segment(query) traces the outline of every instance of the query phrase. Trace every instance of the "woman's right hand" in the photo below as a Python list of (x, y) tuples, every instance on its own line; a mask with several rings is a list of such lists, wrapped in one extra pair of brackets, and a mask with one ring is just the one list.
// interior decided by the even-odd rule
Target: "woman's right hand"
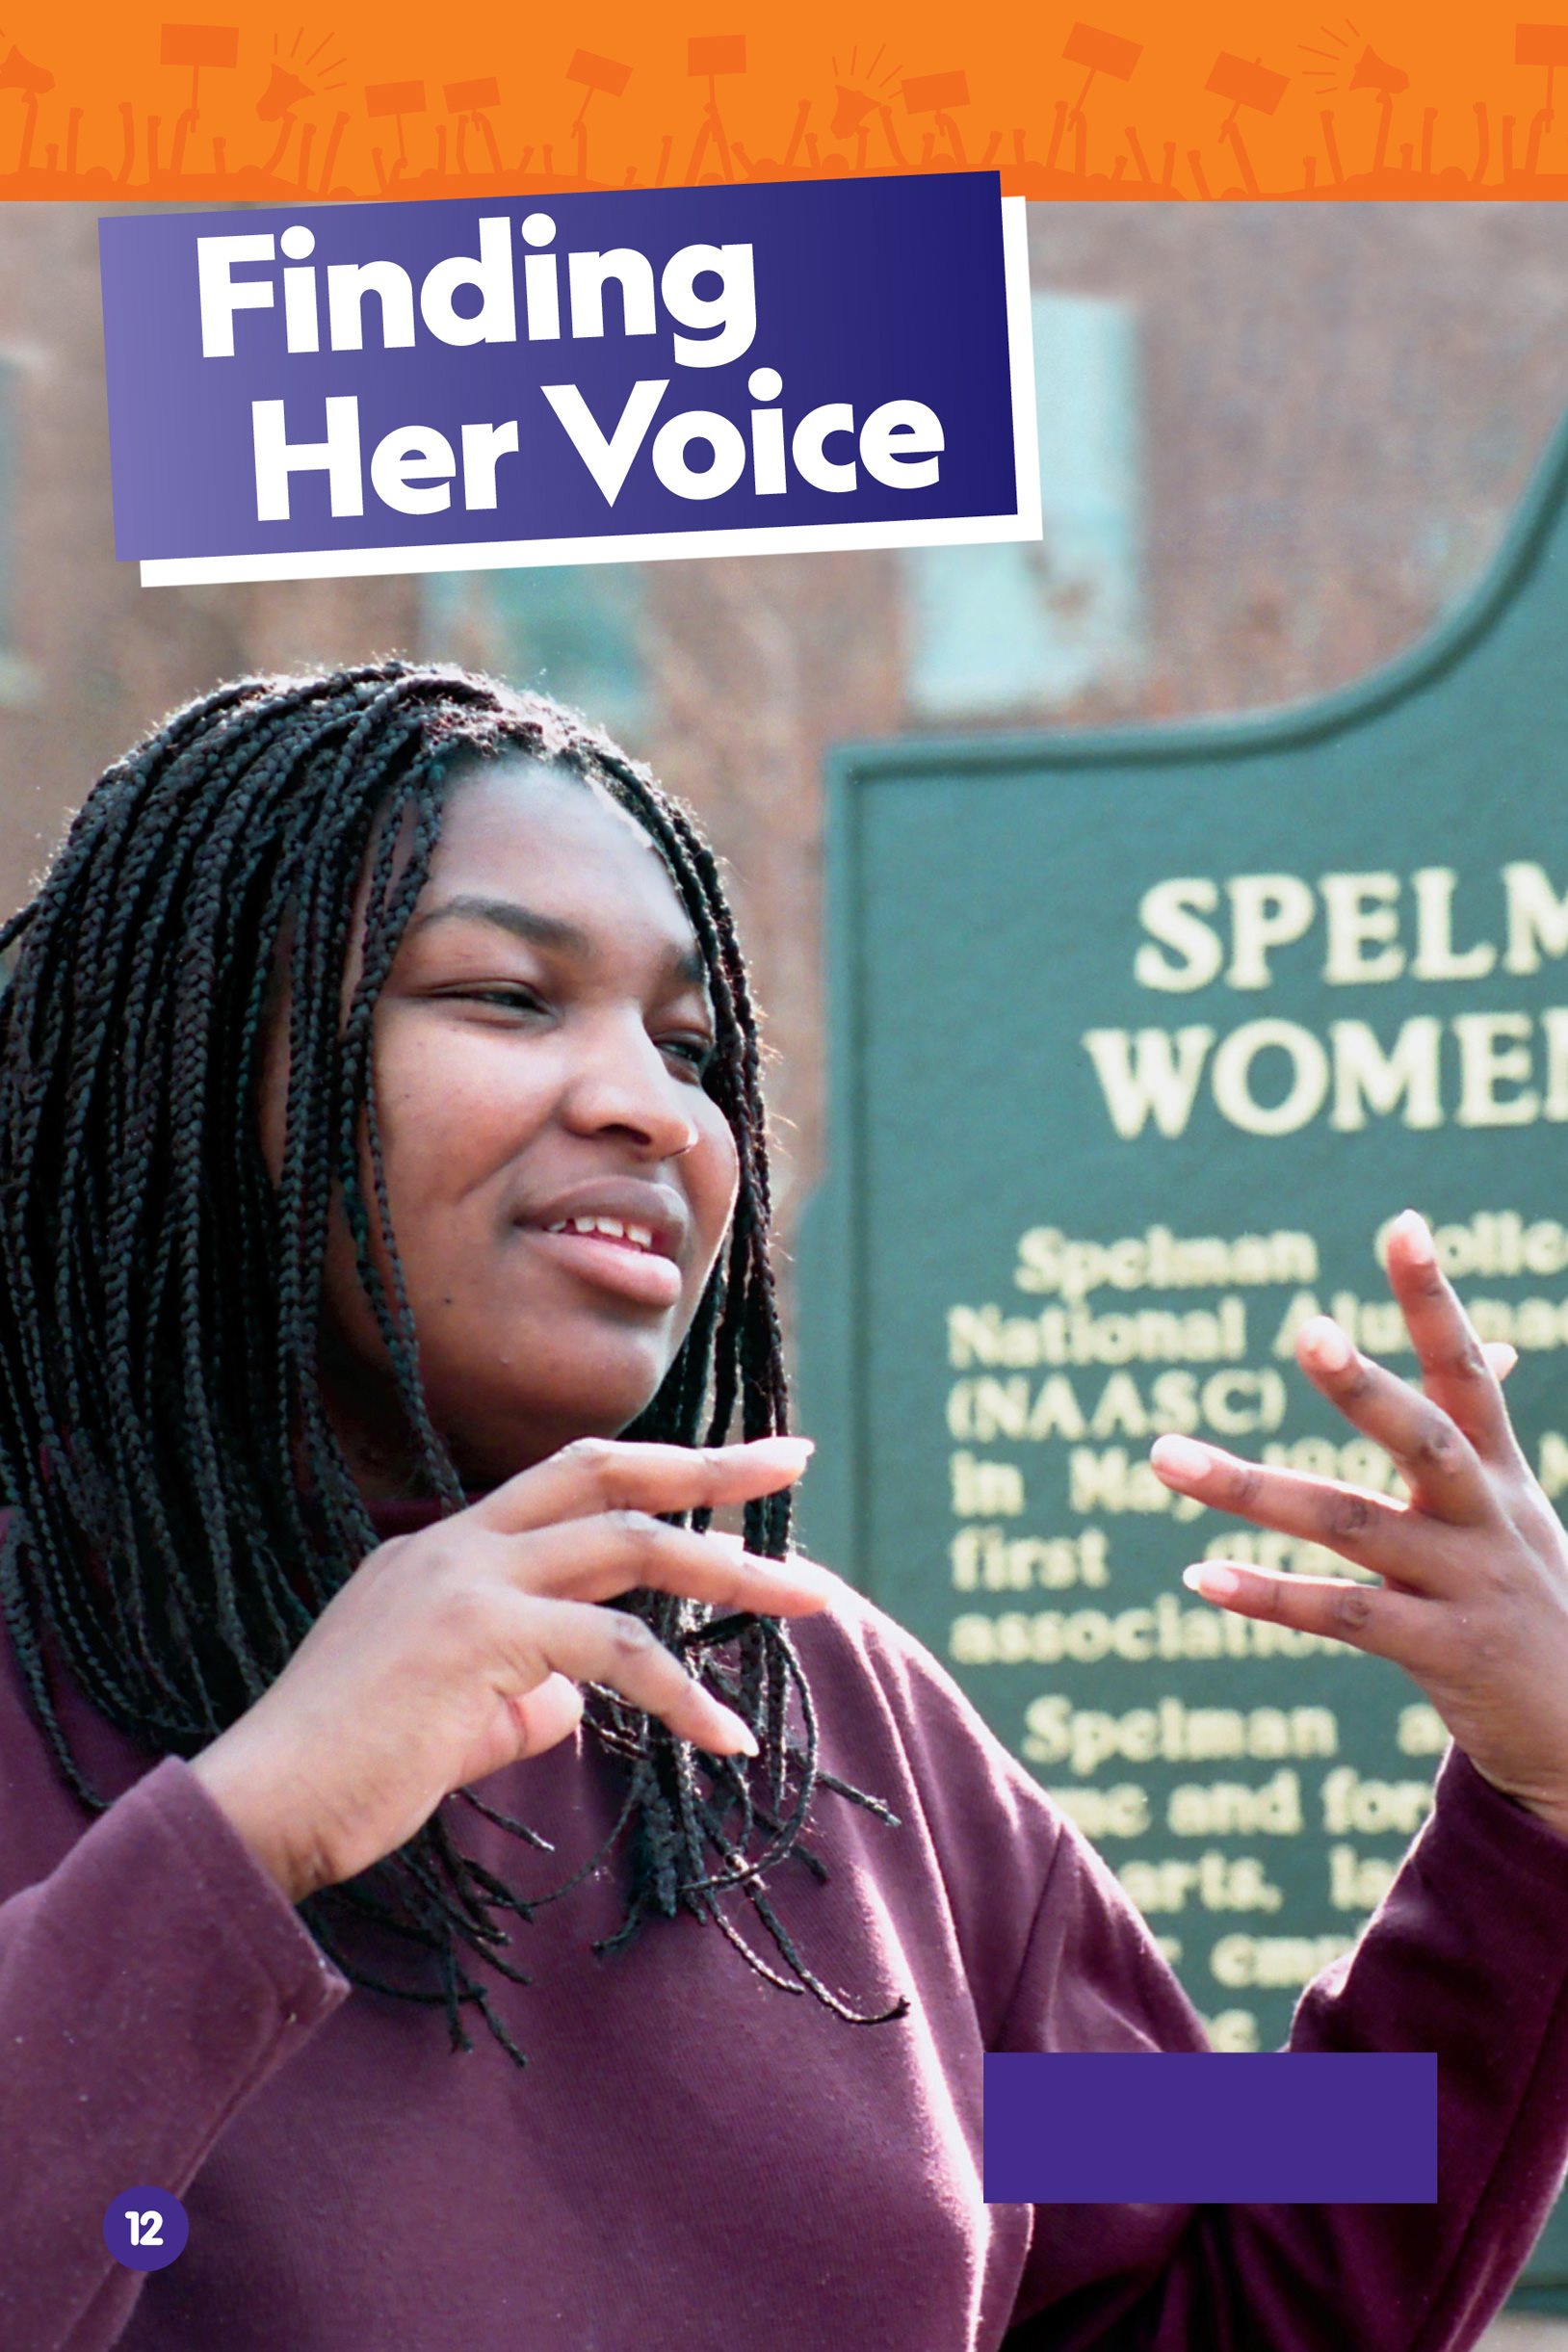
[(512, 1478), (465, 1510), (372, 1551), (327, 1606), (274, 1685), (190, 1765), (292, 1902), (363, 1870), (416, 1834), (447, 1794), (567, 1738), (582, 1715), (582, 1683), (605, 1685), (713, 1755), (755, 1752), (749, 1732), (637, 1617), (599, 1605), (640, 1587), (682, 1595), (729, 1610), (794, 1616), (823, 1607), (839, 1581), (806, 1560), (774, 1561), (745, 1553), (735, 1538), (668, 1526), (653, 1514), (742, 1503), (781, 1489), (801, 1476), (811, 1450), (804, 1440), (778, 1437), (707, 1450), (587, 1438)]

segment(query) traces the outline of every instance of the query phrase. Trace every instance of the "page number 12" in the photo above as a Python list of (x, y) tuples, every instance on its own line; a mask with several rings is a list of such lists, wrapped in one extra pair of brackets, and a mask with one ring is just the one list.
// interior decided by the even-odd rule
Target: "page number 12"
[(124, 2185), (104, 2209), (102, 2230), (105, 2245), (113, 2259), (126, 2268), (145, 2273), (166, 2268), (184, 2252), (190, 2235), (190, 2220), (179, 2199), (154, 2183), (143, 2182)]

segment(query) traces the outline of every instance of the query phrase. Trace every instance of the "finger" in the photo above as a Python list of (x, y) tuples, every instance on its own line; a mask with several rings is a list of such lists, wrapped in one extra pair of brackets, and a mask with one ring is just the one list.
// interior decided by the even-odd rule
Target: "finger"
[(545, 1752), (575, 1732), (584, 1712), (584, 1694), (578, 1686), (560, 1672), (552, 1672), (538, 1685), (511, 1702), (511, 1712), (521, 1740), (520, 1757), (532, 1757)]
[(1452, 1524), (1479, 1524), (1496, 1516), (1488, 1476), (1469, 1441), (1447, 1413), (1404, 1380), (1358, 1352), (1341, 1327), (1326, 1317), (1316, 1317), (1303, 1325), (1297, 1340), (1297, 1358), (1308, 1376), (1355, 1427), (1384, 1448), (1425, 1510)]
[(477, 1524), (507, 1533), (523, 1532), (560, 1520), (625, 1509), (661, 1513), (744, 1503), (779, 1490), (802, 1476), (814, 1444), (799, 1437), (776, 1436), (731, 1446), (693, 1448), (584, 1438), (506, 1482), (470, 1509)]
[(1450, 1414), (1483, 1457), (1515, 1456), (1517, 1448), (1496, 1374), (1468, 1318), (1439, 1265), (1430, 1229), (1416, 1211), (1405, 1211), (1390, 1229), (1388, 1244), (1388, 1271), (1391, 1288), (1401, 1309), (1422, 1369), (1426, 1395)]
[(1184, 1570), (1184, 1584), (1235, 1614), (1265, 1619), (1396, 1660), (1418, 1677), (1435, 1664), (1442, 1611), (1429, 1600), (1338, 1580), (1296, 1577), (1218, 1560), (1204, 1560)]
[(844, 1589), (835, 1576), (797, 1555), (780, 1561), (746, 1552), (738, 1538), (674, 1527), (642, 1511), (619, 1511), (589, 1518), (562, 1520), (508, 1543), (504, 1556), (509, 1576), (524, 1590), (549, 1596), (602, 1603), (638, 1589), (659, 1590), (731, 1609), (766, 1615), (799, 1615), (820, 1609)]
[(758, 1753), (756, 1739), (742, 1718), (703, 1687), (642, 1620), (624, 1612), (572, 1600), (532, 1598), (517, 1609), (513, 1664), (526, 1678), (536, 1675), (538, 1662), (578, 1684), (592, 1683), (611, 1688), (632, 1704), (665, 1722), (674, 1735), (713, 1754)]
[(1276, 1470), (1248, 1462), (1185, 1437), (1163, 1436), (1152, 1448), (1150, 1461), (1164, 1485), (1268, 1528), (1327, 1547), (1352, 1562), (1402, 1583), (1442, 1589), (1441, 1563), (1432, 1538), (1437, 1522), (1399, 1503), (1322, 1478)]

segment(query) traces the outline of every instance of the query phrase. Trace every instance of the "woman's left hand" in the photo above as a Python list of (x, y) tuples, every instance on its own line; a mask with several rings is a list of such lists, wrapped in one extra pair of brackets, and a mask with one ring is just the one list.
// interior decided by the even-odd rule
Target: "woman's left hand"
[(1407, 1503), (1322, 1479), (1252, 1464), (1185, 1437), (1161, 1437), (1151, 1461), (1166, 1486), (1268, 1528), (1322, 1545), (1382, 1580), (1380, 1586), (1207, 1560), (1185, 1572), (1191, 1588), (1238, 1614), (1267, 1619), (1394, 1659), (1421, 1686), (1474, 1765), (1496, 1786), (1568, 1837), (1568, 1537), (1517, 1444), (1494, 1367), (1438, 1264), (1429, 1228), (1410, 1211), (1391, 1228), (1387, 1271), (1421, 1364), (1425, 1394), (1360, 1354), (1336, 1323), (1320, 1317), (1302, 1328), (1296, 1353), (1305, 1372), (1354, 1426), (1387, 1450), (1410, 1491)]

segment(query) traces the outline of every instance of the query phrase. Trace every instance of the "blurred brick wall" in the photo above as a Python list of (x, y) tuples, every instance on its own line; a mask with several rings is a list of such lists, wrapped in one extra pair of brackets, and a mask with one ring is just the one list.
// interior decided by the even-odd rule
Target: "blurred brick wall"
[(142, 589), (135, 565), (115, 561), (97, 269), (96, 210), (85, 205), (12, 204), (0, 209), (0, 359), (13, 363), (16, 408), (13, 454), (13, 512), (4, 522), (14, 556), (10, 599), (13, 652), (23, 674), (0, 687), (0, 898), (7, 911), (21, 902), (50, 842), (101, 769), (172, 707), (243, 669), (345, 657), (411, 643), (417, 627), (417, 583), (402, 579), (158, 591)]
[[(1008, 724), (1098, 723), (1264, 704), (1318, 693), (1381, 663), (1420, 635), (1482, 567), (1568, 397), (1568, 208), (1551, 205), (1215, 205), (1034, 207), (1031, 232), (1036, 284), (1117, 298), (1135, 306), (1143, 394), (1146, 652), (1138, 673), (1058, 709), (1006, 713)], [(19, 397), (13, 610), (21, 674), (0, 693), (0, 901), (17, 904), (65, 817), (104, 764), (172, 705), (240, 669), (409, 650), (449, 657), (462, 648), (427, 640), (415, 579), (151, 591), (113, 557), (93, 210), (39, 204), (0, 212), (0, 355), (15, 362)], [(646, 606), (654, 713), (640, 750), (703, 813), (731, 865), (769, 1021), (786, 1240), (822, 1153), (821, 769), (828, 745), (906, 727), (901, 563), (894, 555), (850, 554), (652, 565)]]
[(1307, 697), (1355, 677), (1409, 644), (1477, 574), (1568, 400), (1568, 216), (1555, 205), (1332, 205), (1135, 208), (1067, 206), (1033, 214), (1035, 275), (1057, 286), (1131, 297), (1143, 322), (1153, 659), (1140, 696), (1104, 716), (1170, 716)]

